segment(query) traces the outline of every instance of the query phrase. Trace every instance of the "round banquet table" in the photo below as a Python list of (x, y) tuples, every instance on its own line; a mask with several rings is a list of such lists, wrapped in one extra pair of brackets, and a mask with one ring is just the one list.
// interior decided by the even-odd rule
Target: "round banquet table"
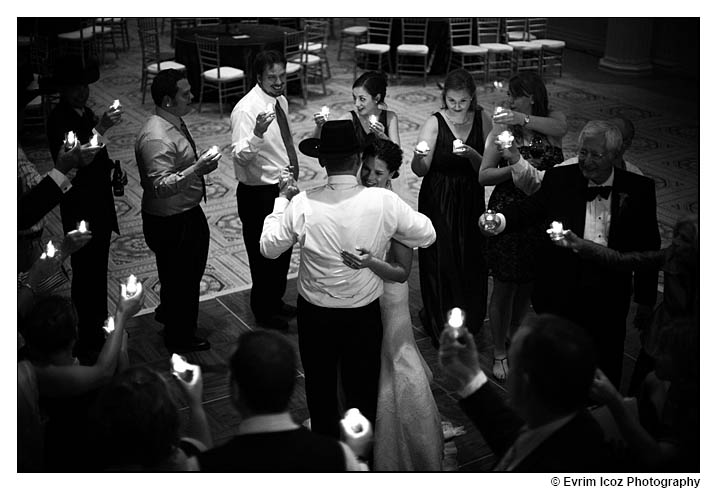
[[(192, 88), (192, 92), (195, 98), (199, 99), (200, 81), (200, 69), (195, 38), (196, 34), (219, 38), (220, 61), (222, 66), (230, 66), (244, 70), (247, 83), (247, 90), (251, 89), (257, 81), (252, 67), (255, 57), (260, 51), (272, 49), (283, 52), (284, 34), (297, 31), (289, 27), (276, 25), (229, 23), (226, 24), (187, 28), (178, 30), (175, 40), (175, 61), (184, 64), (187, 68), (187, 76)], [(212, 94), (216, 99), (216, 93)]]

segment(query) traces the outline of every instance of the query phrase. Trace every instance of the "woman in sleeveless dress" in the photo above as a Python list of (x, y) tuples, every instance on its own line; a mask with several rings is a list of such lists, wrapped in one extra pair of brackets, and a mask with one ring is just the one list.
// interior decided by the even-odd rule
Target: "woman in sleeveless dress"
[[(478, 220), (485, 208), (484, 190), (477, 178), (485, 139), (490, 128), (490, 116), (480, 110), (476, 100), (476, 86), (472, 76), (466, 70), (458, 69), (448, 73), (442, 93), (443, 107), (425, 122), (418, 140), (428, 145), (428, 150), (417, 145), (411, 164), (414, 174), (423, 178), (418, 199), (418, 210), (430, 218), (436, 230), (436, 240), (433, 245), (419, 251), (420, 280), (423, 304), (422, 323), (436, 348), (449, 310), (457, 306), (465, 310), (467, 326), (472, 333), (478, 333), (486, 315), (487, 273), (484, 257), (484, 240), (478, 229)], [(455, 145), (457, 139), (464, 143)]]
[[(355, 109), (343, 115), (338, 119), (347, 119), (353, 121), (356, 137), (362, 149), (376, 138), (390, 140), (399, 145), (398, 117), (394, 112), (386, 109), (385, 101), (387, 86), (386, 75), (379, 72), (367, 72), (360, 76), (354, 83), (352, 87), (352, 93)], [(314, 137), (319, 138), (321, 131), (321, 127), (329, 119), (320, 113), (314, 113), (315, 128)]]
[[(440, 416), (429, 385), (433, 375), (416, 346), (409, 310), (407, 280), (411, 267), (413, 250), (392, 239), (384, 260), (372, 256), (368, 251), (361, 249), (356, 253), (348, 252), (343, 253), (344, 263), (351, 267), (368, 267), (384, 280), (384, 292), (380, 299), (382, 321), (384, 329), (381, 353), (381, 364), (375, 433), (374, 456), (374, 471), (441, 471), (443, 452), (443, 436)], [(401, 148), (389, 141), (377, 139), (364, 150), (361, 174), (362, 184), (368, 187), (382, 187), (391, 189), (391, 179), (397, 177), (402, 160)]]
[[(513, 184), (509, 163), (501, 156), (495, 142), (498, 135), (508, 129), (514, 136), (514, 142), (523, 158), (539, 170), (546, 170), (563, 161), (561, 142), (567, 130), (566, 118), (561, 112), (549, 110), (546, 86), (537, 74), (526, 72), (512, 76), (509, 82), (507, 106), (496, 110), (490, 135), (486, 140), (483, 160), (479, 173), (479, 182), (485, 186), (495, 185), (487, 206), (490, 211), (499, 212), (509, 205), (526, 200), (527, 194)], [(497, 380), (504, 381), (508, 375), (507, 341), (520, 324), (529, 307), (534, 277), (535, 252), (541, 240), (545, 239), (545, 231), (538, 224), (522, 230), (488, 238), (486, 242), (486, 256), (493, 280), (493, 288), (489, 306), (489, 324), (493, 335), (494, 349), (493, 373)]]

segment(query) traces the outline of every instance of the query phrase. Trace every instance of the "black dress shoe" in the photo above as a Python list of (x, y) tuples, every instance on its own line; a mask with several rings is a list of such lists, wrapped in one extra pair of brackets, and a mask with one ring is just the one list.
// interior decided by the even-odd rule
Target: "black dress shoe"
[(297, 313), (297, 308), (294, 306), (284, 303), (283, 302), (277, 312), (277, 315), (290, 318), (296, 317)]
[(267, 329), (285, 331), (289, 329), (289, 326), (287, 320), (283, 318), (275, 315), (264, 318), (257, 318), (256, 320), (258, 326)]
[(211, 346), (208, 340), (196, 336), (190, 337), (192, 338), (179, 340), (169, 339), (165, 339), (165, 345), (169, 351), (177, 353), (184, 353), (188, 352), (209, 350)]

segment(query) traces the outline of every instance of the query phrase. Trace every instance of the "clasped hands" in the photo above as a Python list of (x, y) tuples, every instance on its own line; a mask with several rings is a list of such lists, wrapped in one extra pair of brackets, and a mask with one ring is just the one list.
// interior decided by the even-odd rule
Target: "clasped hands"
[(296, 195), (300, 192), (294, 177), (294, 168), (291, 164), (282, 169), (279, 179), (279, 196), (286, 198), (287, 200), (291, 200)]

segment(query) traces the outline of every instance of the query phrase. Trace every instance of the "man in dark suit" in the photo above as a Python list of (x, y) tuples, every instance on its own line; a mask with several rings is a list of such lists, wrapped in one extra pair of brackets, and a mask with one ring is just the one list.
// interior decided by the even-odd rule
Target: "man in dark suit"
[[(82, 220), (87, 221), (93, 237), (86, 246), (71, 257), (73, 273), (72, 288), (72, 299), (78, 314), (78, 340), (75, 353), (83, 362), (92, 364), (104, 343), (103, 323), (107, 316), (107, 272), (111, 235), (113, 231), (119, 233), (113, 197), (111, 175), (113, 164), (105, 146), (101, 146), (90, 162), (79, 168), (72, 181), (72, 188), (62, 197), (61, 212), (64, 233), (78, 228), (78, 223)], [(67, 56), (57, 61), (52, 81), (59, 87), (61, 99), (49, 116), (47, 124), (48, 142), (53, 159), (57, 159), (60, 147), (64, 145), (65, 136), (68, 131), (74, 131), (79, 142), (84, 145), (89, 143), (94, 134), (102, 135), (121, 120), (121, 109), (108, 109), (99, 117), (86, 105), (89, 97), (89, 85), (99, 79), (99, 69), (96, 63), (88, 61), (84, 66), (78, 56)]]
[(199, 456), (201, 470), (213, 472), (330, 472), (367, 470), (366, 465), (358, 461), (356, 455), (364, 455), (370, 451), (371, 439), (349, 439), (350, 446), (333, 438), (310, 431), (294, 422), (289, 411), (289, 405), (294, 389), (297, 376), (296, 355), (293, 346), (280, 334), (272, 331), (260, 330), (239, 335), (237, 348), (230, 361), (230, 385), (232, 400), (241, 418), (235, 437), (225, 444), (205, 452)]
[[(616, 168), (617, 160), (621, 158), (622, 137), (615, 125), (602, 121), (590, 121), (579, 135), (578, 165), (556, 167), (546, 172), (539, 190), (518, 206), (510, 207), (497, 214), (499, 226), (489, 232), (482, 226), (484, 234), (495, 234), (526, 226), (532, 223), (543, 222), (547, 228), (552, 221), (558, 221), (581, 237), (622, 252), (656, 250), (661, 246), (656, 216), (655, 184), (651, 179)], [(627, 315), (630, 307), (631, 293), (638, 306), (637, 319), (648, 318), (656, 299), (658, 269), (643, 269), (632, 274), (601, 267), (584, 260), (571, 250), (553, 246), (547, 234), (538, 256), (537, 277), (532, 298), (534, 311), (552, 313), (571, 319), (586, 330), (594, 341), (598, 357), (598, 364), (616, 386), (620, 386)], [(514, 145), (502, 153), (513, 164), (519, 164), (520, 156)], [(485, 223), (485, 214), (479, 223)]]
[(447, 377), (447, 382), (461, 397), (459, 405), (479, 430), (497, 458), (496, 471), (538, 472), (605, 472), (615, 470), (612, 458), (599, 425), (585, 409), (595, 370), (595, 358), (590, 340), (580, 328), (568, 320), (544, 313), (522, 327), (516, 332), (509, 350), (509, 357), (512, 368), (508, 376), (509, 406), (497, 390), (489, 382), (479, 365), (478, 354), (473, 338), (464, 327), (456, 337), (450, 328), (441, 333), (440, 364)]

